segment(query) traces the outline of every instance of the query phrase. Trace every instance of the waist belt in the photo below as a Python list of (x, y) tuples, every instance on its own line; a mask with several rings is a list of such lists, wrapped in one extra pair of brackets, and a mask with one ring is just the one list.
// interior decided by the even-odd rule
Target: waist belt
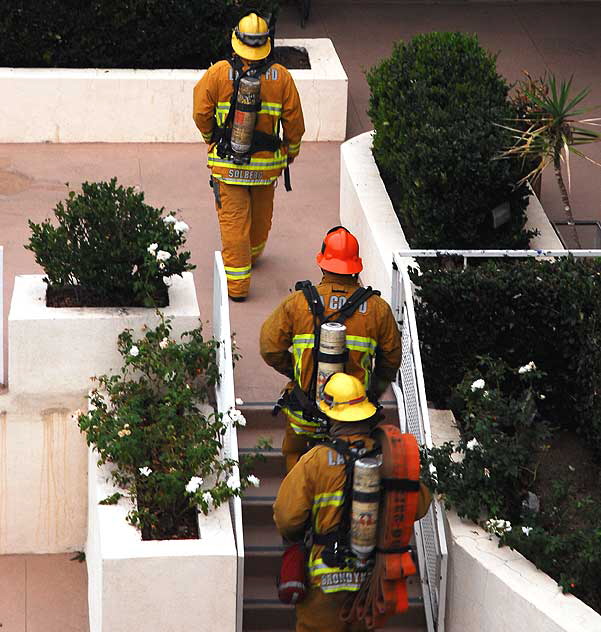
[(362, 621), (370, 629), (381, 627), (390, 615), (408, 610), (406, 578), (417, 572), (409, 547), (418, 505), (420, 464), (418, 444), (412, 434), (402, 434), (398, 427), (386, 424), (377, 427), (375, 433), (382, 450), (383, 463), (381, 469), (385, 492), (383, 496), (380, 514), (375, 562), (372, 573), (368, 574), (357, 593), (345, 605), (340, 616), (348, 623)]

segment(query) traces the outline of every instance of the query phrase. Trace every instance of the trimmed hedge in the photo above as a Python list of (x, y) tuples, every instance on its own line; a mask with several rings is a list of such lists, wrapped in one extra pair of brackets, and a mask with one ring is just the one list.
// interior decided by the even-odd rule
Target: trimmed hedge
[(229, 55), (231, 30), (243, 14), (253, 9), (266, 13), (277, 12), (279, 0), (130, 0), (126, 1), (104, 0), (99, 2), (66, 0), (47, 0), (41, 3), (30, 0), (0, 0), (0, 66), (11, 67), (188, 68), (206, 68), (212, 63)]
[[(510, 132), (498, 127), (516, 116), (508, 100), (508, 85), (496, 70), (496, 58), (479, 45), (476, 37), (457, 33), (431, 33), (414, 37), (409, 43), (399, 42), (395, 46), (391, 57), (369, 71), (367, 78), (371, 89), (369, 114), (375, 129), (373, 152), (411, 245), (417, 248), (526, 247), (531, 235), (524, 230), (526, 201), (524, 186), (514, 191), (514, 184), (523, 176), (518, 161), (493, 159), (511, 144)], [(494, 230), (491, 210), (508, 199), (513, 215), (508, 223)]]
[(542, 414), (555, 423), (576, 430), (585, 435), (601, 456), (601, 260), (564, 258), (556, 261), (491, 262), (461, 270), (430, 269), (412, 277), (417, 289), (416, 313), (428, 396), (439, 405), (454, 407), (450, 397), (455, 386), (463, 380), (465, 374), (478, 366), (478, 356), (487, 355), (500, 358), (513, 367), (525, 365), (532, 361), (547, 375), (542, 392), (545, 398), (540, 404)]

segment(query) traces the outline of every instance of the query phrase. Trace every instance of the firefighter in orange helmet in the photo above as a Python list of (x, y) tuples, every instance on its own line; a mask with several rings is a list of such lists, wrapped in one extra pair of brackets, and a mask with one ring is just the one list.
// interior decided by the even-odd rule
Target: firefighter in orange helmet
[[(327, 540), (328, 534), (334, 534), (342, 518), (344, 504), (345, 472), (345, 459), (331, 443), (317, 445), (301, 457), (297, 465), (289, 472), (280, 486), (274, 506), (274, 521), (279, 532), (287, 543), (303, 542), (306, 529), (310, 526), (313, 532), (313, 542), (307, 562), (307, 592), (304, 600), (296, 605), (296, 632), (356, 632), (366, 630), (362, 623), (345, 623), (340, 618), (340, 611), (347, 598), (359, 589), (366, 573), (324, 562), (326, 545), (320, 539)], [(351, 447), (359, 442), (366, 451), (373, 450), (375, 442), (370, 435), (378, 420), (377, 409), (368, 399), (363, 384), (356, 378), (343, 373), (335, 373), (326, 383), (320, 408), (330, 420), (329, 438), (333, 441), (341, 440)], [(431, 499), (430, 491), (420, 482), (415, 519), (423, 517), (428, 509)]]
[[(286, 432), (282, 447), (288, 472), (310, 446), (318, 431), (319, 422), (311, 418), (315, 400), (316, 361), (315, 338), (315, 316), (309, 307), (305, 290), (299, 289), (283, 300), (263, 324), (260, 335), (260, 352), (265, 362), (290, 379), (281, 401), (281, 408), (287, 418)], [(401, 360), (401, 342), (399, 330), (389, 305), (374, 291), (363, 294), (365, 298), (355, 301), (356, 311), (345, 317), (348, 358), (345, 371), (358, 378), (369, 392), (371, 398), (377, 400), (394, 379)], [(363, 269), (357, 240), (345, 227), (337, 226), (328, 231), (316, 260), (323, 272), (321, 283), (315, 289), (324, 308), (320, 318), (329, 317), (341, 321), (333, 312), (339, 312), (360, 288), (357, 275)]]
[[(271, 59), (270, 29), (266, 20), (254, 12), (241, 19), (232, 34), (231, 41), (234, 52), (233, 59), (219, 61), (208, 69), (194, 88), (193, 118), (208, 146), (208, 163), (221, 233), (222, 251), (230, 298), (239, 301), (244, 300), (249, 292), (252, 264), (263, 253), (271, 226), (275, 183), (280, 174), (298, 154), (304, 129), (303, 116), (299, 96), (292, 77), (286, 68)], [(238, 115), (235, 100), (242, 77), (254, 77), (260, 79), (260, 99), (256, 111), (256, 120), (250, 148), (244, 156), (232, 152), (232, 128)]]

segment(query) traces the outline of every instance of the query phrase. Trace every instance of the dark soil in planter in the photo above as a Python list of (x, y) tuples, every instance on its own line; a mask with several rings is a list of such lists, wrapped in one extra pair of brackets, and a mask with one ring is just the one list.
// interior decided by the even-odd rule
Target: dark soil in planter
[[(273, 56), (276, 62), (281, 64), (289, 69), (310, 69), (311, 67), (308, 54), (306, 49), (289, 46), (278, 46), (273, 48)], [(203, 61), (196, 55), (192, 55), (173, 60), (169, 67), (177, 69), (197, 69), (202, 68)]]
[(198, 518), (197, 509), (190, 508), (181, 515), (177, 524), (173, 525), (170, 516), (163, 515), (159, 512), (156, 512), (159, 518), (159, 524), (154, 528), (146, 527), (142, 528), (142, 540), (146, 541), (153, 540), (172, 540), (199, 539)]
[(289, 69), (310, 69), (311, 67), (308, 54), (306, 49), (289, 46), (274, 47), (273, 57), (277, 63), (279, 63)]
[[(110, 296), (100, 295), (92, 290), (76, 286), (60, 287), (56, 287), (48, 286), (46, 294), (46, 306), (51, 308), (70, 307), (150, 307), (137, 300), (131, 293), (119, 292), (113, 292)], [(157, 288), (153, 296), (154, 305), (152, 307), (162, 308), (169, 306), (169, 297), (167, 288), (164, 284)]]

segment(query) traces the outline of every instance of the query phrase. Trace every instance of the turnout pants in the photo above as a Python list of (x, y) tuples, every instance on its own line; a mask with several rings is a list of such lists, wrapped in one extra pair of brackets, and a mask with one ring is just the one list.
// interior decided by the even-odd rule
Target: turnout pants
[(368, 629), (362, 624), (348, 624), (340, 620), (339, 613), (345, 601), (352, 593), (344, 591), (326, 594), (319, 588), (311, 587), (305, 599), (300, 603), (296, 605), (296, 632), (363, 632)]
[(289, 419), (285, 414), (286, 420), (286, 426), (284, 438), (282, 444), (282, 452), (285, 458), (286, 472), (288, 473), (298, 461), (302, 455), (312, 447), (313, 443), (310, 438), (305, 435), (299, 435), (291, 428)]
[(250, 186), (226, 184), (213, 178), (213, 188), (221, 235), (223, 260), (227, 279), (229, 295), (235, 297), (246, 297), (249, 291), (252, 265), (262, 253), (266, 243), (272, 222), (274, 192), (275, 184)]

